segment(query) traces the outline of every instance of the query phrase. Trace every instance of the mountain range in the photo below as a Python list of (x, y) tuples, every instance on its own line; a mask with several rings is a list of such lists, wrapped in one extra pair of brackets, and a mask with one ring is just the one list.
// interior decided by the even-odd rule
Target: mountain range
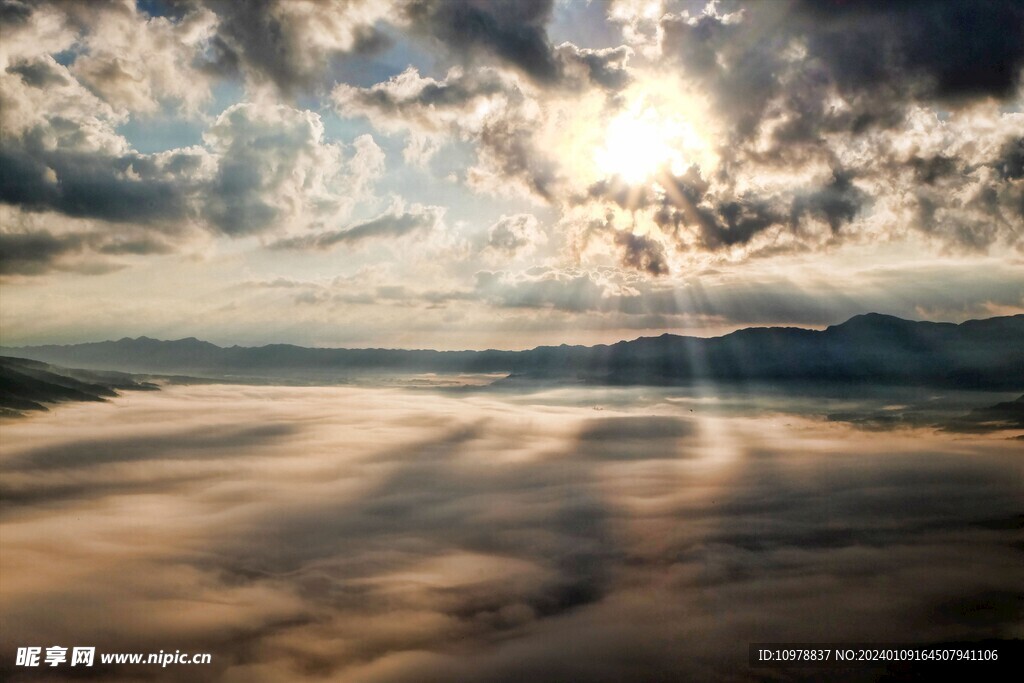
[(596, 346), (545, 346), (523, 351), (457, 351), (315, 348), (278, 344), (255, 347), (222, 347), (193, 338), (163, 341), (142, 337), (92, 343), (0, 348), (2, 354), (66, 366), (96, 370), (116, 369), (121, 372), (182, 375), (213, 379), (252, 378), (272, 381), (337, 382), (355, 376), (380, 373), (500, 373), (510, 375), (508, 381), (552, 380), (622, 385), (668, 385), (707, 381), (735, 383), (760, 382), (866, 383), (1016, 391), (1024, 388), (1024, 314), (959, 323), (911, 321), (872, 312), (820, 331), (788, 327), (746, 328), (720, 337), (702, 338), (667, 334)]

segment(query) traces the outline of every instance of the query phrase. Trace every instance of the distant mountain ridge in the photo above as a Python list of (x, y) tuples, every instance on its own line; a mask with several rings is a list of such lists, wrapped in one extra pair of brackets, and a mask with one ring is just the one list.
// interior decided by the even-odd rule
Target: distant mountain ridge
[(752, 382), (794, 381), (925, 385), (1014, 391), (1024, 389), (1024, 314), (959, 323), (918, 322), (870, 312), (821, 331), (789, 327), (746, 328), (712, 339), (667, 334), (598, 346), (544, 346), (524, 351), (447, 351), (375, 349), (326, 349), (277, 344), (255, 347), (222, 347), (192, 338), (165, 342), (145, 337), (83, 344), (3, 348), (0, 353), (75, 367), (142, 373), (183, 374), (209, 378), (258, 377), (270, 379), (293, 378), (309, 381), (378, 372), (503, 373), (525, 380), (581, 381), (605, 384), (678, 384), (696, 381)]

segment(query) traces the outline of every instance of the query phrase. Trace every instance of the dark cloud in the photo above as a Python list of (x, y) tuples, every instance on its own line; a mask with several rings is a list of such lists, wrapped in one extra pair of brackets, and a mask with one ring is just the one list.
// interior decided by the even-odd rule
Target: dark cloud
[(593, 49), (581, 48), (569, 43), (564, 43), (555, 50), (563, 77), (563, 86), (572, 86), (572, 79), (576, 71), (581, 71), (584, 77), (576, 79), (583, 84), (590, 83), (611, 91), (621, 90), (630, 83), (631, 77), (627, 64), (632, 52), (628, 47), (622, 46), (615, 48)]
[[(694, 243), (703, 250), (713, 251), (746, 244), (758, 234), (771, 228), (781, 228), (793, 224), (805, 213), (813, 213), (820, 217), (837, 220), (849, 212), (849, 203), (861, 198), (859, 191), (844, 180), (842, 185), (831, 184), (808, 196), (793, 200), (793, 220), (787, 220), (778, 200), (768, 201), (756, 196), (725, 200), (716, 197), (709, 182), (703, 179), (695, 168), (691, 167), (682, 176), (669, 173), (667, 169), (658, 175), (657, 181), (664, 191), (655, 192), (648, 188), (634, 188), (618, 179), (603, 180), (589, 187), (585, 196), (575, 201), (610, 201), (629, 211), (646, 210), (665, 235), (681, 249), (688, 249)], [(661, 242), (650, 237), (635, 235), (628, 231), (616, 231), (614, 243), (623, 248), (621, 263), (625, 267), (658, 275), (669, 273), (665, 249)], [(595, 222), (592, 229), (598, 233), (606, 232), (613, 226), (607, 222)]]
[(647, 235), (639, 235), (626, 231), (619, 231), (614, 238), (614, 242), (623, 249), (622, 262), (625, 266), (656, 276), (668, 274), (669, 270), (663, 247), (660, 242)]
[(56, 236), (48, 232), (34, 232), (32, 233), (0, 233), (0, 274), (9, 275), (36, 275), (50, 271), (61, 257), (79, 252), (82, 248), (84, 240), (81, 235)]
[(712, 249), (746, 243), (753, 237), (762, 231), (778, 223), (779, 219), (768, 204), (760, 201), (728, 201), (719, 205), (713, 210), (698, 206), (694, 210), (704, 245)]
[(620, 176), (615, 176), (598, 181), (587, 188), (585, 196), (574, 198), (575, 202), (582, 204), (589, 200), (610, 200), (622, 208), (631, 210), (644, 208), (652, 204), (653, 198), (651, 193), (633, 187), (624, 181)]
[(854, 185), (850, 176), (840, 171), (834, 172), (833, 181), (821, 188), (804, 196), (798, 196), (791, 206), (792, 221), (795, 226), (806, 213), (827, 222), (833, 232), (837, 232), (842, 225), (853, 221), (866, 199), (865, 193)]
[[(55, 211), (71, 217), (93, 218), (114, 222), (151, 223), (181, 221), (189, 215), (188, 195), (197, 188), (187, 173), (168, 172), (143, 155), (133, 154), (118, 156), (41, 149), (33, 144), (23, 146), (11, 141), (0, 153), (0, 202), (19, 206), (30, 211)], [(175, 162), (180, 169), (192, 165), (189, 153), (185, 152)]]
[(491, 192), (505, 192), (513, 185), (547, 201), (557, 201), (558, 165), (537, 143), (536, 101), (529, 99), (515, 81), (492, 70), (450, 71), (443, 81), (421, 77), (415, 69), (409, 69), (390, 80), (368, 88), (356, 88), (342, 84), (333, 93), (335, 103), (345, 115), (363, 115), (380, 129), (406, 129), (414, 134), (439, 135), (438, 144), (456, 140), (473, 143), (476, 163), (464, 173), (468, 185)]
[(22, 0), (3, 0), (0, 4), (0, 20), (3, 24), (12, 25), (24, 24), (32, 14), (32, 5)]
[(113, 236), (107, 241), (98, 246), (99, 253), (114, 255), (152, 255), (172, 253), (175, 249), (173, 244), (152, 236), (127, 237)]
[[(710, 189), (685, 195), (694, 206), (678, 217), (684, 223), (699, 224), (709, 246), (741, 244), (773, 224), (798, 226), (802, 219), (813, 218), (827, 223), (834, 233), (866, 214), (867, 194), (853, 182), (921, 196), (920, 220), (904, 222), (960, 249), (982, 250), (1001, 240), (1013, 241), (1012, 223), (1020, 219), (1021, 195), (1004, 174), (992, 179), (973, 173), (980, 165), (1001, 166), (981, 145), (970, 147), (930, 140), (931, 151), (913, 150), (903, 158), (893, 158), (892, 144), (870, 137), (909, 134), (911, 113), (920, 106), (953, 109), (989, 99), (1008, 101), (1019, 91), (1024, 59), (1024, 9), (1015, 2), (972, 3), (959, 1), (890, 3), (866, 1), (834, 3), (720, 3), (699, 14), (666, 14), (660, 21), (662, 54), (678, 63), (682, 75), (711, 97), (720, 122), (726, 126), (721, 168), (708, 181)], [(825, 165), (843, 167), (829, 184), (810, 192), (795, 187), (783, 197), (727, 197), (736, 183), (759, 172)], [(1006, 151), (1020, 135), (1007, 119), (996, 124), (992, 137), (1008, 137)], [(910, 166), (922, 185), (942, 187), (934, 191), (905, 187), (901, 166)], [(851, 156), (853, 146), (866, 143), (871, 150)], [(957, 195), (972, 195), (970, 202), (951, 201)], [(851, 165), (837, 163), (839, 149)], [(1002, 165), (1014, 169), (1012, 153)], [(981, 181), (983, 190), (967, 189)], [(904, 225), (889, 227), (897, 233)]]
[[(661, 51), (666, 57), (676, 60), (683, 68), (683, 74), (697, 80), (705, 92), (716, 100), (718, 114), (733, 125), (732, 134), (744, 138), (755, 131), (770, 98), (779, 89), (778, 78), (783, 69), (779, 54), (785, 43), (785, 36), (770, 33), (755, 39), (750, 34), (758, 19), (735, 21), (713, 14), (704, 14), (694, 20), (667, 14), (661, 21)], [(763, 20), (778, 23), (777, 18), (769, 17)]]
[(553, 47), (545, 27), (551, 19), (554, 6), (553, 0), (413, 0), (404, 7), (413, 31), (424, 32), (441, 42), (445, 48), (468, 64), (481, 56), (494, 58), (498, 63), (514, 66), (538, 85), (561, 88), (571, 88), (591, 84), (614, 91), (622, 88), (631, 80), (625, 64), (632, 52), (625, 46), (598, 49), (582, 48), (567, 42)]
[(128, 229), (122, 234), (99, 232), (79, 232), (53, 233), (44, 229), (28, 232), (0, 232), (0, 275), (42, 275), (54, 271), (70, 271), (86, 274), (102, 274), (119, 269), (125, 265), (108, 259), (104, 256), (139, 256), (171, 253), (175, 248), (173, 240)]
[[(657, 181), (666, 190), (660, 193), (634, 188), (614, 178), (591, 185), (582, 201), (610, 201), (630, 211), (647, 210), (656, 224), (682, 250), (691, 249), (694, 244), (703, 250), (714, 251), (747, 244), (758, 235), (770, 230), (789, 230), (798, 236), (809, 218), (822, 221), (835, 233), (854, 220), (867, 202), (867, 194), (855, 185), (851, 173), (836, 170), (829, 182), (811, 191), (794, 193), (791, 197), (761, 198), (755, 193), (736, 199), (721, 199), (715, 196), (712, 184), (704, 180), (692, 166), (686, 173), (678, 176), (663, 170)], [(668, 272), (664, 249), (659, 242), (624, 231), (615, 235), (614, 242), (624, 248), (622, 266), (657, 275)], [(608, 227), (601, 225), (598, 232)], [(800, 249), (799, 242), (793, 248)]]
[(493, 95), (507, 95), (514, 99), (523, 98), (515, 85), (509, 83), (493, 70), (483, 69), (450, 72), (443, 81), (422, 77), (413, 69), (408, 69), (401, 74), (385, 82), (366, 88), (356, 88), (342, 84), (334, 91), (334, 99), (344, 113), (363, 115), (375, 122), (386, 122), (393, 119), (406, 125), (418, 125), (430, 130), (440, 129), (452, 123), (445, 114), (454, 116), (467, 115), (472, 106)]
[[(987, 109), (975, 144), (963, 144), (966, 106), (993, 99), (1011, 107), (1024, 62), (1020, 3), (911, 2), (743, 3), (730, 0), (648, 18), (648, 42), (624, 33), (628, 46), (588, 47), (550, 41), (553, 0), (396, 0), (392, 3), (344, 0), (303, 3), (170, 0), (143, 4), (5, 3), (12, 45), (18, 46), (3, 74), (4, 145), (0, 162), (0, 202), (31, 212), (147, 229), (114, 239), (96, 238), (78, 251), (117, 254), (164, 253), (186, 232), (204, 228), (217, 236), (310, 235), (273, 243), (278, 247), (319, 248), (364, 239), (362, 231), (324, 231), (324, 225), (342, 225), (384, 169), (381, 149), (359, 168), (349, 168), (345, 145), (331, 141), (318, 114), (259, 102), (230, 106), (203, 138), (204, 146), (151, 155), (134, 152), (118, 128), (140, 113), (205, 113), (217, 81), (210, 73), (242, 78), (252, 94), (268, 83), (289, 96), (319, 96), (339, 58), (380, 50), (393, 35), (408, 39), (413, 68), (372, 87), (335, 86), (332, 98), (343, 116), (364, 115), (384, 133), (408, 132), (405, 160), (430, 172), (426, 161), (446, 144), (446, 177), (495, 195), (528, 194), (563, 213), (593, 202), (584, 224), (610, 203), (647, 214), (661, 229), (634, 236), (620, 223), (603, 232), (624, 267), (652, 275), (667, 274), (676, 257), (697, 250), (768, 255), (838, 243), (917, 230), (954, 249), (981, 252), (998, 244), (1015, 245), (1024, 208), (1020, 132), (1012, 116)], [(561, 159), (552, 116), (573, 118), (566, 102), (579, 95), (601, 125), (623, 110), (622, 90), (632, 83), (660, 76), (710, 108), (705, 122), (694, 111), (654, 111), (652, 122), (678, 113), (705, 140), (709, 169), (694, 164), (684, 175), (654, 174), (666, 193), (611, 177), (580, 190), (571, 174), (592, 150), (575, 148)], [(515, 254), (529, 240), (505, 231), (491, 236), (493, 249)], [(365, 234), (403, 235), (418, 228), (367, 226)], [(892, 226), (871, 220), (873, 205), (892, 208)], [(58, 40), (33, 23), (48, 19), (67, 34)], [(427, 45), (440, 60), (428, 66), (417, 51)], [(442, 79), (419, 75), (452, 67)], [(893, 144), (901, 134), (914, 144)]]
[(512, 118), (495, 117), (484, 124), (479, 134), (478, 156), (486, 169), (496, 171), (502, 183), (512, 180), (520, 183), (532, 194), (548, 201), (554, 201), (558, 174), (556, 164), (536, 148), (532, 127), (528, 122)]
[(909, 164), (914, 170), (916, 178), (921, 182), (932, 186), (938, 181), (946, 177), (962, 172), (954, 158), (940, 154), (928, 158), (914, 157), (910, 159)]
[(174, 251), (194, 238), (193, 223), (197, 217), (196, 200), (205, 187), (200, 169), (206, 158), (201, 151), (189, 150), (154, 156), (129, 153), (121, 155), (44, 149), (30, 138), (22, 141), (8, 140), (0, 154), (0, 201), (29, 214), (38, 213), (44, 226), (51, 216), (62, 216), (65, 222), (83, 218), (71, 225), (52, 229), (27, 227), (0, 235), (4, 247), (2, 271), (6, 274), (41, 275), (53, 270), (70, 270), (82, 273), (103, 273), (124, 266), (101, 256), (166, 254)]
[(547, 83), (555, 81), (559, 75), (559, 68), (545, 27), (550, 18), (554, 4), (552, 0), (414, 0), (408, 4), (405, 10), (414, 28), (428, 32), (454, 52), (468, 57), (481, 54), (494, 56), (503, 62), (513, 65), (538, 82)]
[(401, 238), (417, 232), (433, 230), (440, 222), (443, 212), (439, 207), (414, 207), (410, 211), (399, 213), (387, 213), (366, 221), (355, 224), (343, 230), (326, 232), (285, 239), (272, 243), (271, 247), (275, 249), (314, 249), (323, 250), (332, 248), (340, 244), (353, 245), (370, 239), (387, 238)]
[(536, 247), (539, 243), (546, 242), (546, 237), (541, 231), (536, 217), (531, 214), (516, 214), (511, 216), (503, 216), (489, 228), (487, 238), (487, 246), (511, 256), (521, 251), (528, 251)]
[(967, 0), (945, 0), (938, 2), (889, 3), (873, 0), (854, 2), (826, 3), (803, 1), (795, 7), (798, 15), (807, 20), (800, 26), (806, 32), (810, 52), (825, 63), (840, 87), (853, 90), (874, 89), (882, 83), (891, 82), (911, 87), (908, 94), (935, 98), (955, 103), (963, 99), (988, 96), (1003, 98), (1013, 96), (1020, 84), (1021, 72), (1024, 67), (1024, 7), (1012, 0), (978, 3)]
[[(895, 126), (903, 120), (897, 109), (906, 101), (938, 99), (948, 104), (985, 96), (1008, 98), (1016, 92), (1024, 62), (1024, 10), (1014, 1), (986, 3), (983, 7), (968, 1), (887, 3), (870, 0), (838, 3), (802, 2), (791, 7), (768, 3), (726, 3), (733, 13), (706, 12), (696, 17), (668, 14), (661, 20), (663, 53), (676, 59), (718, 99), (720, 113), (734, 122), (736, 132), (745, 137), (755, 132), (774, 96), (788, 98), (789, 124), (778, 131), (781, 140), (797, 135), (811, 142), (824, 130), (857, 132), (870, 125)], [(838, 114), (824, 105), (825, 88), (832, 83), (849, 100), (853, 110)], [(795, 59), (790, 53), (796, 45), (807, 54)]]
[(67, 76), (57, 69), (53, 68), (52, 64), (44, 60), (37, 60), (31, 61), (23, 60), (8, 67), (7, 72), (19, 75), (26, 85), (35, 88), (46, 88), (52, 86), (68, 85), (69, 81)]
[(331, 59), (348, 54), (372, 54), (390, 46), (391, 40), (372, 23), (361, 23), (358, 13), (350, 11), (370, 4), (352, 0), (328, 0), (290, 8), (279, 0), (259, 0), (240, 3), (227, 0), (196, 0), (216, 12), (218, 19), (217, 33), (211, 40), (207, 59), (201, 63), (204, 67), (222, 75), (235, 75), (241, 72), (269, 81), (284, 93), (295, 94), (299, 89), (311, 87), (327, 71)]
[[(89, 225), (74, 225), (76, 232), (90, 232), (88, 241), (92, 246), (109, 241), (100, 234), (103, 223), (116, 241), (140, 241), (139, 231), (150, 228), (166, 235), (163, 240), (150, 236), (147, 241), (168, 243), (166, 236), (187, 234), (196, 215), (195, 199), (203, 190), (209, 155), (202, 147), (182, 148), (154, 154), (137, 153), (115, 129), (126, 118), (79, 82), (68, 68), (60, 64), (50, 55), (45, 55), (15, 61), (4, 74), (3, 111), (4, 144), (0, 150), (0, 203), (17, 207), (19, 213), (36, 213), (97, 222)], [(68, 233), (70, 229), (40, 220), (53, 233)], [(69, 17), (50, 13), (48, 21), (72, 21)], [(45, 6), (36, 6), (35, 13), (42, 13)], [(24, 42), (32, 35), (17, 37)]]
[(773, 202), (753, 196), (739, 199), (719, 200), (709, 190), (709, 184), (691, 169), (687, 174), (680, 176), (666, 176), (663, 180), (668, 189), (659, 208), (654, 214), (655, 221), (665, 230), (680, 240), (684, 234), (694, 235), (699, 245), (706, 250), (715, 250), (745, 244), (758, 234), (774, 226), (781, 226), (786, 222)]
[(1001, 177), (1008, 180), (1019, 180), (1024, 177), (1024, 137), (1009, 140), (1004, 147), (1001, 152), (1000, 158), (996, 162), (997, 169)]

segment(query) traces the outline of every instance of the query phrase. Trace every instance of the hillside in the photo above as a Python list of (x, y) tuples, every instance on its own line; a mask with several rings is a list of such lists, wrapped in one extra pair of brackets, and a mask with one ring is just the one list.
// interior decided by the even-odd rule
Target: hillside
[(154, 390), (158, 388), (155, 384), (136, 381), (125, 373), (95, 371), (60, 367), (30, 359), (11, 357), (0, 357), (0, 415), (11, 416), (21, 415), (25, 411), (46, 411), (48, 404), (76, 401), (101, 401), (117, 396), (119, 390)]

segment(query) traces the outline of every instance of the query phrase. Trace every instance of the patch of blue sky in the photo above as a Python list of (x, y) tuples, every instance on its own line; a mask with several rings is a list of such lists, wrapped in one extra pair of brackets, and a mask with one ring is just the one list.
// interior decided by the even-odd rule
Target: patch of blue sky
[(71, 48), (54, 53), (51, 55), (58, 64), (67, 67), (73, 63), (82, 52), (82, 48), (75, 46), (71, 47)]
[(386, 37), (387, 46), (379, 51), (367, 54), (344, 54), (332, 60), (329, 79), (336, 83), (344, 83), (357, 87), (368, 87), (387, 80), (412, 66), (422, 71), (426, 68), (430, 71), (437, 58), (422, 50), (419, 46), (384, 23), (378, 22), (374, 28)]
[(466, 233), (474, 233), (489, 227), (502, 215), (524, 212), (534, 213), (542, 220), (554, 218), (554, 212), (548, 205), (540, 203), (514, 193), (504, 194), (481, 193), (465, 184), (465, 169), (474, 164), (473, 146), (464, 142), (454, 142), (440, 149), (424, 168), (405, 164), (400, 157), (392, 168), (389, 163), (388, 185), (407, 202), (446, 206), (445, 223), (452, 229), (463, 224)]
[(362, 117), (350, 118), (340, 117), (330, 106), (321, 106), (314, 102), (305, 103), (306, 107), (300, 102), (298, 106), (315, 111), (320, 114), (324, 129), (325, 138), (331, 142), (340, 142), (349, 144), (356, 138), (364, 134), (370, 134), (377, 145), (383, 149), (388, 160), (397, 157), (401, 160), (401, 152), (404, 146), (404, 135), (386, 135), (376, 130), (368, 120)]
[(126, 138), (135, 150), (142, 153), (152, 153), (203, 144), (202, 136), (212, 119), (232, 105), (245, 101), (245, 91), (241, 83), (236, 81), (224, 81), (213, 87), (211, 100), (199, 115), (190, 117), (183, 115), (175, 106), (167, 106), (157, 115), (134, 115), (125, 123), (117, 127), (117, 131)]
[(187, 5), (169, 3), (164, 0), (137, 0), (137, 7), (139, 11), (143, 12), (151, 17), (162, 17), (179, 18), (185, 14), (187, 10)]
[(619, 27), (605, 18), (606, 3), (575, 0), (559, 0), (555, 6), (551, 22), (548, 27), (548, 35), (552, 42), (557, 45), (567, 41), (584, 48), (599, 49), (609, 47), (617, 47), (623, 42)]
[(232, 105), (246, 101), (246, 95), (244, 86), (241, 81), (235, 80), (223, 80), (216, 84), (212, 91), (212, 101), (206, 106), (206, 111), (216, 116)]
[(179, 148), (202, 144), (202, 136), (205, 126), (202, 121), (181, 119), (174, 115), (161, 114), (156, 116), (133, 117), (117, 128), (118, 133), (124, 136), (135, 150), (145, 154), (161, 152)]

